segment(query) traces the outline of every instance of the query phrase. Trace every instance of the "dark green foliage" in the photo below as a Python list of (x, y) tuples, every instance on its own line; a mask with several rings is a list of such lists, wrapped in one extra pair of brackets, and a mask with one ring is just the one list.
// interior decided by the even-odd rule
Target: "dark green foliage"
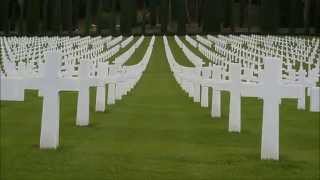
[(316, 7), (316, 1), (318, 0), (311, 0), (310, 2), (310, 6), (309, 6), (310, 8), (308, 12), (308, 16), (309, 24), (310, 27), (315, 27), (316, 21), (317, 12)]
[[(168, 25), (177, 23), (177, 34), (186, 34), (186, 24), (191, 23), (198, 23), (198, 25), (203, 27), (203, 33), (219, 33), (221, 26), (233, 28), (233, 6), (234, 0), (34, 0), (22, 0), (23, 4), (19, 7), (20, 0), (1, 0), (0, 13), (0, 31), (16, 30), (23, 34), (27, 29), (29, 33), (40, 33), (39, 28), (43, 33), (50, 32), (59, 33), (63, 31), (67, 31), (71, 32), (75, 29), (84, 29), (88, 34), (92, 23), (96, 24), (100, 27), (111, 27), (111, 33), (119, 33), (114, 30), (119, 16), (121, 32), (129, 35), (133, 26), (136, 30), (137, 25), (142, 26), (142, 33), (144, 33), (145, 24), (149, 23), (152, 25), (161, 24), (161, 32), (166, 34)], [(255, 14), (255, 12), (249, 11), (247, 4), (249, 0), (237, 0), (240, 6), (239, 23), (240, 27), (259, 26), (262, 32), (275, 33), (279, 27), (288, 28), (293, 32), (298, 28), (304, 28), (317, 27), (318, 32), (320, 28), (320, 0), (309, 0), (308, 8), (304, 8), (302, 0), (253, 0), (254, 6), (258, 3), (259, 15), (260, 20), (258, 23), (255, 17), (248, 17), (248, 13)], [(144, 21), (137, 23), (137, 13), (138, 11), (137, 2), (140, 8), (145, 7), (141, 10), (144, 15)]]
[(73, 16), (73, 5), (72, 0), (63, 0), (62, 3), (62, 9), (63, 9), (62, 13), (63, 25), (63, 30), (65, 31), (69, 31), (70, 33), (73, 29), (72, 14)]
[(79, 13), (80, 9), (80, 0), (72, 0), (73, 3), (72, 8), (72, 22), (73, 26), (77, 27), (78, 29), (78, 23), (80, 16), (79, 17), (80, 11)]
[(100, 16), (99, 14), (98, 23), (98, 28), (101, 30), (110, 29), (112, 25), (111, 22), (112, 24), (112, 19), (113, 17), (111, 12), (101, 12)]
[(61, 32), (62, 27), (62, 23), (61, 6), (61, 0), (57, 0), (51, 1), (53, 0), (48, 0), (48, 26), (50, 31), (57, 33)]
[(61, 32), (62, 28), (62, 11), (61, 13), (62, 9), (62, 1), (65, 1), (63, 0), (54, 0), (56, 1), (55, 16), (56, 20), (55, 21), (55, 25), (54, 23), (55, 27), (55, 32)]
[(104, 25), (103, 24), (108, 22), (104, 22), (107, 20), (105, 17), (103, 17), (105, 10), (104, 12), (103, 0), (99, 0), (98, 3), (98, 9), (97, 7), (98, 11), (98, 17), (97, 21), (98, 29), (101, 30)]
[(19, 17), (19, 8), (18, 3), (17, 1), (13, 1), (11, 0), (9, 4), (11, 13), (10, 13), (9, 17), (10, 15), (9, 24), (9, 28), (14, 31), (17, 29), (16, 26), (17, 21), (18, 23)]
[(300, 28), (304, 26), (303, 21), (303, 11), (302, 7), (303, 5), (301, 1), (299, 0), (291, 0), (291, 11), (290, 18), (291, 16), (290, 28)]
[(86, 12), (85, 27), (85, 33), (89, 33), (91, 27), (92, 21), (92, 11), (91, 13), (92, 5), (92, 1), (90, 0), (86, 0)]
[(28, 34), (32, 34), (34, 35), (39, 33), (40, 17), (40, 0), (29, 0), (27, 1), (26, 1), (28, 9), (27, 14), (27, 32)]
[(22, 1), (18, 1), (19, 7), (19, 13), (18, 28), (18, 32), (21, 34), (23, 34), (25, 30), (24, 25), (24, 21), (25, 7), (24, 9), (26, 2)]
[(262, 7), (260, 13), (260, 25), (264, 32), (269, 33), (274, 33), (277, 31), (279, 23), (279, 17), (278, 19), (279, 9), (279, 4), (278, 6), (279, 1), (277, 0), (261, 0), (261, 3)]
[(0, 11), (0, 31), (3, 31), (8, 32), (9, 30), (9, 23), (8, 19), (9, 15), (8, 8), (9, 10), (9, 0), (1, 0)]
[(161, 32), (165, 34), (167, 31), (168, 22), (169, 6), (169, 0), (161, 0), (160, 9), (160, 14)]
[(120, 5), (121, 9), (120, 16), (120, 27), (121, 33), (126, 35), (130, 33), (130, 16), (129, 18), (130, 12), (129, 14), (130, 8), (130, 0), (120, 0)]
[(50, 0), (43, 0), (42, 15), (42, 30), (43, 32), (47, 32), (48, 30), (48, 7), (49, 9), (48, 5), (48, 1)]
[(121, 13), (120, 16), (120, 26), (121, 32), (122, 34), (127, 35), (131, 33), (131, 29), (134, 24), (134, 23), (136, 16), (134, 7), (136, 7), (135, 1), (129, 0), (120, 0)]
[(317, 33), (320, 33), (320, 1), (318, 0), (316, 2), (316, 8), (317, 6), (315, 13), (316, 14), (315, 19), (315, 24)]
[(225, 14), (224, 19), (223, 23), (224, 21), (224, 26), (227, 27), (228, 27), (232, 26), (232, 22), (233, 10), (233, 0), (226, 0), (224, 1), (225, 5), (224, 3), (225, 9)]
[(239, 0), (240, 2), (240, 27), (243, 27), (245, 22), (243, 21), (245, 21), (246, 11), (246, 6), (247, 0)]
[(186, 26), (185, 26), (187, 21), (186, 16), (185, 5), (186, 7), (185, 0), (172, 0), (173, 8), (173, 14), (175, 17), (177, 24), (177, 34), (182, 35), (186, 34)]
[(131, 26), (133, 26), (137, 24), (137, 5), (136, 1), (131, 1), (130, 17), (131, 19)]
[(111, 11), (112, 9), (112, 1), (114, 0), (101, 0), (102, 2), (102, 7), (104, 10)]
[(204, 0), (204, 5), (205, 9), (203, 11), (203, 32), (206, 33), (213, 33), (220, 32), (220, 26), (223, 21), (223, 12), (224, 7), (223, 4), (223, 0)]
[(112, 12), (111, 17), (111, 23), (110, 21), (111, 28), (111, 32), (114, 33), (115, 33), (116, 27), (116, 8), (117, 0), (110, 0), (111, 2), (111, 14)]
[(291, 18), (291, 4), (292, 0), (281, 0), (279, 3), (280, 12), (279, 15), (279, 23), (280, 27), (289, 27), (289, 25), (291, 21), (290, 16)]
[(150, 8), (149, 6), (150, 12), (150, 17), (151, 25), (154, 26), (156, 25), (157, 21), (157, 15), (156, 13), (157, 9), (157, 5), (155, 1), (150, 1), (153, 3), (150, 3)]

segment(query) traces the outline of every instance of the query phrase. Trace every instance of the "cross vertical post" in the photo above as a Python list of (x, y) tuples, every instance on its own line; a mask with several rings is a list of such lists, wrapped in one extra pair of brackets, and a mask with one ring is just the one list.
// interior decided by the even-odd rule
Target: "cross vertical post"
[(40, 147), (42, 149), (56, 149), (59, 144), (59, 108), (60, 104), (59, 100), (58, 77), (59, 68), (62, 55), (56, 51), (49, 51), (47, 54), (47, 60), (45, 64), (45, 71), (41, 90), (43, 90), (43, 107), (41, 124)]
[(89, 65), (87, 61), (85, 60), (84, 60), (80, 62), (79, 75), (79, 89), (77, 106), (77, 110), (76, 125), (81, 126), (88, 126), (89, 124), (89, 102), (90, 98), (89, 97), (90, 93), (89, 81)]

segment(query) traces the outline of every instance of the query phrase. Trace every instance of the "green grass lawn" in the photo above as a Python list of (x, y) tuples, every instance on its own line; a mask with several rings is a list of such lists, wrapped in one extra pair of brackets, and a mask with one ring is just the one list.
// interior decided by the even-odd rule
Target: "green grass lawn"
[[(120, 49), (116, 54), (111, 57), (112, 58), (107, 59), (107, 61), (111, 63), (112, 62), (114, 62), (115, 58), (119, 56), (125, 52), (131, 47), (132, 47), (132, 45), (140, 38), (138, 37), (134, 37), (134, 38), (125, 48), (121, 48), (120, 46)], [(126, 41), (127, 37), (124, 37), (123, 40), (123, 41), (122, 41), (115, 45), (115, 46), (119, 44), (120, 45), (125, 39)], [(114, 47), (113, 45), (112, 47), (108, 48), (110, 49)]]
[[(319, 179), (319, 113), (297, 110), (295, 100), (283, 100), (280, 109), (280, 161), (260, 161), (260, 153), (262, 114), (262, 101), (252, 98), (242, 98), (242, 132), (238, 134), (228, 133), (228, 108), (229, 98), (228, 93), (223, 93), (222, 102), (222, 118), (211, 119), (209, 108), (201, 108), (199, 103), (194, 103), (181, 89), (175, 81), (171, 73), (165, 56), (162, 38), (157, 37), (149, 65), (142, 78), (133, 91), (115, 104), (107, 107), (107, 111), (103, 113), (96, 113), (94, 109), (95, 105), (95, 88), (91, 89), (90, 117), (91, 125), (87, 127), (77, 127), (75, 123), (77, 94), (70, 92), (62, 92), (60, 98), (61, 105), (60, 126), (60, 147), (56, 150), (40, 150), (39, 146), (42, 99), (38, 97), (36, 91), (27, 91), (25, 102), (1, 102), (1, 180), (67, 180), (74, 179), (79, 180), (98, 179), (115, 180), (119, 179), (138, 180), (150, 179), (155, 180), (170, 179), (175, 180), (206, 179), (211, 180), (230, 179)], [(171, 37), (169, 38), (171, 48), (181, 64), (189, 63)], [(145, 50), (139, 48), (128, 64), (136, 63), (143, 57)], [(150, 37), (141, 46), (147, 47)]]

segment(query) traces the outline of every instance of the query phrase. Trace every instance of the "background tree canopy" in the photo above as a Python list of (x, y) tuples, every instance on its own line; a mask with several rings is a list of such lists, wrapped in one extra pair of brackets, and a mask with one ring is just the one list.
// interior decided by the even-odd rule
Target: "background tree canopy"
[(97, 34), (106, 31), (110, 34), (129, 34), (138, 33), (142, 34), (147, 32), (164, 34), (173, 33), (182, 35), (190, 32), (203, 33), (223, 33), (227, 29), (231, 29), (231, 32), (239, 32), (239, 30), (248, 29), (244, 32), (254, 31), (251, 29), (259, 29), (255, 32), (268, 33), (277, 33), (280, 28), (287, 28), (289, 33), (296, 32), (298, 28), (304, 33), (310, 33), (319, 32), (320, 22), (320, 0), (210, 0), (2, 0), (0, 8), (0, 31), (5, 33), (26, 34), (59, 34), (63, 33), (80, 34)]

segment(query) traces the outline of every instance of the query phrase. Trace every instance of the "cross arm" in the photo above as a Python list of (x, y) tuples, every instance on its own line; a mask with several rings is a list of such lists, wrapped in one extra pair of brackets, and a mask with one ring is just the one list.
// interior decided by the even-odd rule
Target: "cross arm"
[(241, 96), (248, 97), (262, 97), (261, 90), (261, 85), (260, 85), (257, 83), (251, 83), (245, 82), (241, 82), (240, 87), (240, 91)]
[(302, 96), (306, 95), (304, 93), (305, 88), (304, 90), (303, 86), (299, 85), (283, 85), (280, 89), (281, 92), (280, 93), (282, 98), (297, 98), (301, 96)]
[(41, 78), (24, 78), (26, 79), (22, 79), (23, 85), (24, 88), (27, 89), (35, 89), (37, 90), (41, 88), (42, 80)]
[(70, 91), (78, 91), (79, 87), (79, 82), (78, 78), (60, 78), (58, 82), (59, 90)]

